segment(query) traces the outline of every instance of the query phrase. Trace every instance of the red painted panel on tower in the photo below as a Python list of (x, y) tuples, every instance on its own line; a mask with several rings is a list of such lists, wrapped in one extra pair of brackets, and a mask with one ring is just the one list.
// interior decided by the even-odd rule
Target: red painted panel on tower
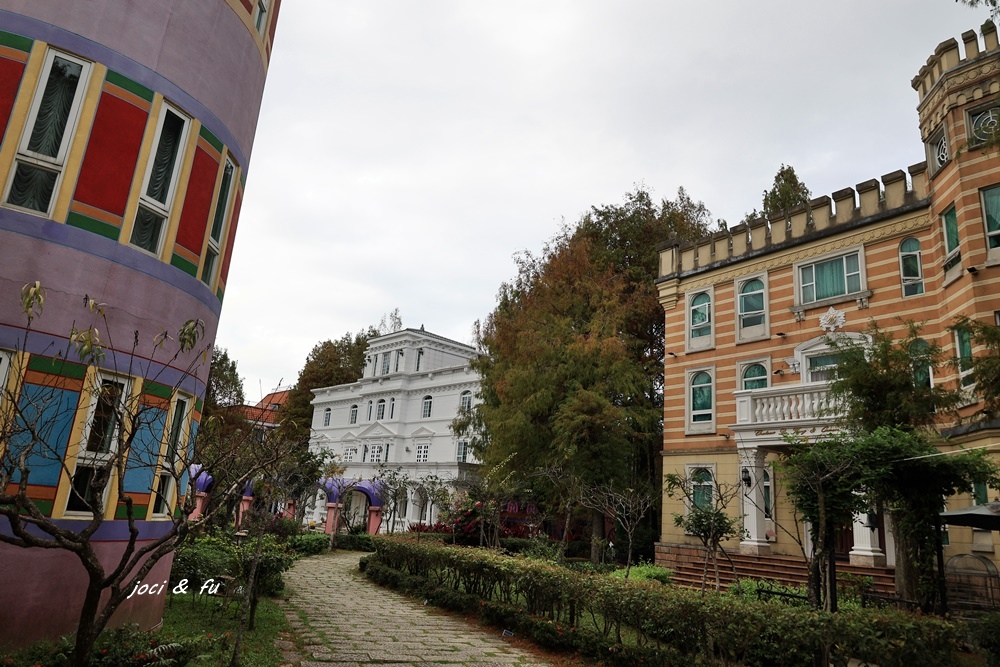
[(101, 97), (83, 163), (74, 198), (78, 201), (96, 207), (120, 217), (124, 214), (149, 112), (106, 92)]
[(237, 190), (230, 228), (221, 273), (221, 278), (222, 282), (227, 282), (228, 278), (228, 274), (233, 248), (242, 201), (242, 190)]
[(270, 17), (269, 42), (273, 44), (278, 15), (281, 3), (281, 0), (273, 0), (274, 4), (273, 5), (272, 16)]
[(241, 2), (248, 12), (252, 12), (252, 5), (251, 0), (241, 0)]
[(194, 159), (177, 235), (177, 242), (197, 255), (201, 254), (212, 203), (219, 163), (202, 148), (198, 146)]
[(3, 139), (25, 67), (24, 63), (6, 58), (0, 58), (0, 140)]

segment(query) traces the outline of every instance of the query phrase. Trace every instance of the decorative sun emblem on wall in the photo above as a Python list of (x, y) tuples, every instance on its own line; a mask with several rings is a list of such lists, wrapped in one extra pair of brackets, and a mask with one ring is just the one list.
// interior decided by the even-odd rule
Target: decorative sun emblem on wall
[(843, 312), (831, 307), (827, 312), (820, 316), (819, 321), (821, 328), (826, 331), (831, 332), (843, 327), (846, 322), (846, 316)]

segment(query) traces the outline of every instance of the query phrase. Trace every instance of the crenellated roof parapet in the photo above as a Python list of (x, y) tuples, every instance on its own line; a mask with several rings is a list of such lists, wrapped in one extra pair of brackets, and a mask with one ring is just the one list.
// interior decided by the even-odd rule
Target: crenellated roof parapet
[(813, 240), (819, 237), (838, 233), (926, 205), (928, 186), (926, 161), (909, 167), (908, 173), (898, 170), (838, 191), (829, 196), (822, 196), (790, 211), (787, 216), (780, 214), (721, 230), (693, 242), (667, 243), (660, 247), (659, 282), (715, 268)]
[(989, 20), (981, 26), (982, 44), (977, 33), (973, 29), (962, 34), (962, 41), (965, 55), (963, 59), (958, 41), (953, 38), (941, 43), (910, 83), (920, 99), (918, 106), (922, 139), (926, 142), (951, 109), (1000, 92), (1000, 42), (995, 24)]

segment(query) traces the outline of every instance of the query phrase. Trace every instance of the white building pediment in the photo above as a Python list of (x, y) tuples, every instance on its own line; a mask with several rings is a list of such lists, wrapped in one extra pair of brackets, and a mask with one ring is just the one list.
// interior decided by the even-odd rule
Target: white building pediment
[(394, 437), (396, 434), (390, 429), (379, 422), (375, 422), (360, 432), (357, 437), (362, 438)]
[(410, 435), (411, 438), (416, 438), (433, 437), (435, 434), (435, 432), (423, 426), (421, 426), (413, 431)]

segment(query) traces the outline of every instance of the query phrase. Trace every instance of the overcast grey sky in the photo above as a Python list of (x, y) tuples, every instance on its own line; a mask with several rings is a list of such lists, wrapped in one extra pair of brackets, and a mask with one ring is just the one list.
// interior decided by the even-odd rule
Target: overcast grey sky
[(682, 2), (663, 0), (507, 0), (499, 4), (461, 0), (285, 0), (281, 11), (217, 342), (237, 360), (251, 402), (283, 380), (292, 384), (315, 343), (365, 328), (398, 306), (404, 324), (470, 343), (472, 323), (492, 311), (499, 283), (514, 276), (513, 254), (538, 249), (566, 222), (574, 222), (593, 205), (618, 203), (640, 183), (658, 198), (673, 198), (681, 185), (717, 217), (734, 224), (759, 203), (780, 163), (791, 164), (816, 197), (924, 160), (910, 81), (940, 42), (979, 27), (988, 15), (950, 0), (847, 0), (820, 2), (789, 0)]

